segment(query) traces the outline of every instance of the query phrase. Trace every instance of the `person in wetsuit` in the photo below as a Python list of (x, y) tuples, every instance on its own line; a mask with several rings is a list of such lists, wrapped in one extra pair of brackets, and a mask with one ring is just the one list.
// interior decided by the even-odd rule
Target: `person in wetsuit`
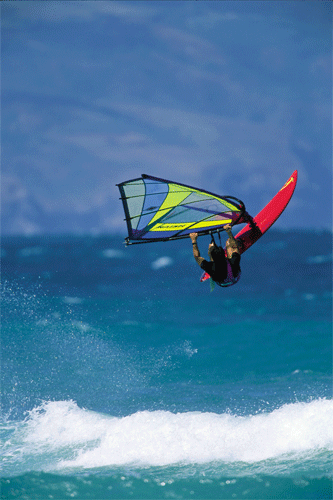
[(201, 268), (208, 273), (214, 282), (221, 286), (229, 286), (236, 283), (239, 280), (241, 271), (240, 266), (240, 253), (238, 244), (232, 233), (230, 224), (223, 226), (229, 237), (226, 243), (227, 258), (222, 247), (216, 245), (213, 238), (208, 248), (208, 254), (210, 258), (210, 261), (205, 260), (200, 254), (197, 243), (197, 239), (198, 233), (191, 233), (190, 236), (192, 242), (194, 258)]

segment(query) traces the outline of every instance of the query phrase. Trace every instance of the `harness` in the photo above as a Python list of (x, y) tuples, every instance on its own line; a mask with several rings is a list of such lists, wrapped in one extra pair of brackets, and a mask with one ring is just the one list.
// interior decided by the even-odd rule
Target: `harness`
[(236, 277), (233, 276), (231, 266), (228, 260), (227, 261), (227, 265), (228, 271), (227, 278), (222, 282), (216, 282), (218, 281), (214, 282), (221, 287), (226, 287), (231, 286), (237, 283), (239, 280), (241, 276), (241, 270)]

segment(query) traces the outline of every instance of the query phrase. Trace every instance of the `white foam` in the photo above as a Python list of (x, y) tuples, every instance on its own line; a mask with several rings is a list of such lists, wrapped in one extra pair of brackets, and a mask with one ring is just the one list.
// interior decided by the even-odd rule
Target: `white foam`
[(312, 402), (289, 404), (271, 412), (244, 417), (227, 414), (192, 412), (175, 414), (168, 411), (140, 412), (121, 418), (109, 416), (81, 409), (73, 402), (50, 402), (31, 412), (26, 428), (24, 443), (37, 453), (39, 449), (46, 447), (53, 450), (68, 447), (75, 451), (72, 459), (57, 459), (57, 468), (76, 467), (91, 468), (105, 466), (118, 466), (128, 464), (139, 466), (159, 466), (183, 463), (191, 464), (196, 463), (202, 464), (216, 461), (253, 463), (269, 459), (275, 459), (290, 454), (312, 453), (321, 449), (333, 451), (333, 401), (321, 399)]
[(28, 247), (22, 249), (18, 252), (21, 257), (25, 257), (38, 256), (44, 253), (44, 251), (45, 251), (43, 247)]
[(27, 432), (23, 442), (33, 444), (37, 453), (39, 445), (47, 446), (52, 449), (60, 448), (64, 446), (81, 443), (85, 443), (99, 439), (104, 430), (105, 421), (109, 423), (109, 418), (97, 413), (87, 411), (79, 408), (75, 402), (71, 401), (60, 401), (56, 402), (48, 402), (30, 412), (30, 418), (27, 425)]
[(62, 298), (62, 301), (66, 304), (70, 305), (81, 304), (83, 301), (84, 300), (78, 297), (72, 297), (66, 296)]
[(102, 256), (105, 258), (111, 259), (116, 258), (124, 258), (124, 254), (122, 251), (115, 249), (109, 248), (102, 251)]
[(167, 256), (163, 256), (165, 257), (161, 257), (152, 262), (151, 266), (153, 270), (158, 270), (165, 267), (169, 266), (173, 264), (173, 259)]
[(332, 254), (327, 254), (329, 255), (323, 255), (311, 256), (307, 258), (307, 263), (312, 264), (320, 264), (333, 261), (332, 260)]

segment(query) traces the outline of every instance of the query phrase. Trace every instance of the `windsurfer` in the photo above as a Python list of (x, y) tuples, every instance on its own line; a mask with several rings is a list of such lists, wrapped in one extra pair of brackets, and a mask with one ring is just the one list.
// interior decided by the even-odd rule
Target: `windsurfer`
[(198, 233), (190, 233), (193, 249), (193, 254), (196, 261), (203, 270), (207, 272), (212, 279), (220, 286), (228, 286), (234, 284), (239, 280), (241, 272), (240, 267), (240, 257), (239, 246), (232, 233), (231, 227), (230, 224), (223, 226), (229, 237), (226, 243), (227, 258), (222, 247), (215, 244), (214, 237), (208, 248), (208, 254), (210, 258), (209, 262), (202, 257), (201, 257), (197, 242)]

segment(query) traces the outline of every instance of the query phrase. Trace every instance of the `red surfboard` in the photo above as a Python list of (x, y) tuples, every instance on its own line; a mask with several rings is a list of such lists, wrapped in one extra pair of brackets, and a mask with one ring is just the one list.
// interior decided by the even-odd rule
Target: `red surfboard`
[[(244, 253), (249, 248), (269, 229), (280, 216), (288, 204), (294, 192), (297, 181), (297, 170), (295, 170), (291, 176), (281, 189), (265, 207), (254, 217), (252, 221), (245, 226), (235, 237), (240, 243), (240, 254)], [(200, 281), (204, 281), (210, 277), (208, 273), (204, 273), (200, 280)]]

